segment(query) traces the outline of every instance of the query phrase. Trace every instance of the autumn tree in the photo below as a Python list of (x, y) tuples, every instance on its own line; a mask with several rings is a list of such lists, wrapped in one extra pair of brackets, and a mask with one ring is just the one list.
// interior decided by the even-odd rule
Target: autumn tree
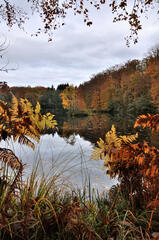
[(78, 87), (77, 92), (78, 105), (78, 109), (81, 111), (87, 111), (87, 107), (85, 101), (82, 90), (83, 89), (79, 88)]
[(159, 101), (159, 94), (158, 87), (159, 89), (158, 72), (158, 63), (157, 50), (155, 54), (153, 51), (153, 57), (150, 56), (142, 61), (136, 60), (129, 61), (121, 66), (117, 66), (113, 67), (95, 75), (87, 82), (81, 84), (77, 90), (85, 103), (88, 110), (92, 111), (93, 110), (98, 111), (96, 110), (104, 111), (108, 112), (113, 115), (117, 115), (121, 116), (126, 114), (131, 116), (136, 117), (141, 114), (149, 113), (151, 114), (156, 113), (157, 108)]
[(64, 109), (67, 109), (70, 110), (73, 114), (77, 108), (77, 104), (76, 91), (75, 87), (73, 85), (69, 85), (71, 86), (66, 87), (64, 91), (60, 94), (62, 101), (62, 102)]
[(145, 74), (145, 76), (151, 79), (151, 89), (150, 87), (151, 94), (153, 98), (154, 103), (159, 104), (159, 73), (159, 48), (156, 48), (152, 50), (150, 54), (146, 60), (147, 60), (147, 68)]
[[(38, 15), (42, 21), (42, 25), (38, 27), (37, 31), (34, 33), (37, 35), (43, 32), (49, 36), (50, 41), (52, 37), (52, 31), (65, 24), (65, 18), (71, 8), (76, 16), (76, 14), (80, 14), (84, 17), (84, 22), (89, 26), (93, 23), (89, 18), (89, 14), (90, 6), (93, 5), (97, 10), (107, 3), (105, 0), (89, 0), (85, 2), (84, 0), (67, 0), (63, 1), (55, 0), (56, 1), (48, 0), (26, 0), (21, 3), (15, 1), (7, 0), (0, 0), (0, 20), (5, 22), (10, 28), (15, 25), (20, 28), (24, 27), (25, 22), (31, 18), (31, 13), (34, 15)], [(115, 14), (114, 22), (121, 21), (126, 21), (129, 23), (131, 32), (128, 38), (133, 40), (135, 44), (138, 40), (138, 32), (142, 27), (141, 20), (141, 16), (145, 14), (150, 8), (154, 7), (154, 12), (158, 13), (158, 5), (159, 3), (154, 0), (144, 0), (146, 1), (138, 0), (134, 1), (122, 0), (119, 1), (115, 0), (111, 0), (109, 3), (112, 13)]]
[(93, 96), (91, 104), (91, 108), (94, 110), (100, 111), (101, 109), (101, 98), (100, 94), (101, 96), (100, 89), (101, 88), (97, 88), (93, 90), (92, 94)]

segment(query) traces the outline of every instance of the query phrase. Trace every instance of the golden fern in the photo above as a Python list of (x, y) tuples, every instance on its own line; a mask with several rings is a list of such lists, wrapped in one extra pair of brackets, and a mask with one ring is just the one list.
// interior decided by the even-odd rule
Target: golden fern
[(126, 143), (124, 144), (129, 144), (135, 141), (136, 141), (136, 140), (138, 137), (138, 133), (136, 133), (136, 134), (128, 136), (120, 136), (121, 139), (123, 144)]
[(50, 128), (54, 128), (57, 124), (56, 120), (52, 119), (55, 117), (50, 113), (45, 114), (47, 115), (42, 115), (40, 112), (40, 105), (41, 104), (37, 103), (35, 109), (33, 107), (31, 103), (26, 99), (25, 99), (20, 98), (19, 102), (18, 100), (12, 93), (12, 101), (10, 106), (6, 103), (2, 101), (0, 101), (0, 114), (1, 112), (0, 119), (0, 140), (4, 139), (2, 140), (10, 139), (12, 136), (14, 141), (18, 141), (19, 143), (28, 145), (34, 149), (34, 143), (28, 138), (30, 138), (36, 141), (39, 141), (42, 130)]
[(104, 140), (100, 138), (97, 142), (98, 147), (95, 147), (91, 156), (91, 159), (100, 159), (104, 160), (104, 163), (103, 168), (107, 168), (111, 166), (109, 165), (112, 165), (112, 162), (115, 161), (114, 156), (119, 150), (123, 145), (132, 143), (132, 142), (136, 140), (138, 136), (138, 134), (127, 136), (117, 136), (115, 127), (113, 124), (112, 127), (110, 131), (106, 133), (105, 138), (105, 142)]
[[(31, 103), (26, 99), (22, 99), (18, 100), (11, 92), (12, 96), (12, 100), (11, 104), (5, 102), (0, 100), (0, 140), (4, 140), (9, 139), (12, 137), (14, 141), (18, 141), (21, 144), (26, 144), (34, 149), (35, 145), (30, 139), (35, 139), (33, 140), (39, 141), (41, 131), (47, 128), (52, 128), (56, 126), (57, 122), (53, 119), (55, 115), (49, 114), (44, 115), (40, 114), (40, 106), (39, 102), (34, 109)], [(5, 183), (4, 187), (7, 188), (6, 196), (5, 196), (3, 213), (7, 214), (8, 209), (7, 207), (13, 193), (17, 187), (23, 172), (23, 165), (21, 162), (10, 149), (0, 148), (0, 159), (2, 168), (0, 170), (4, 170), (6, 165), (12, 169), (14, 173), (14, 177), (12, 182), (8, 181), (8, 178), (4, 181)], [(6, 87), (5, 83), (3, 86)], [(1, 88), (1, 82), (0, 85)], [(7, 169), (8, 172), (8, 168)]]

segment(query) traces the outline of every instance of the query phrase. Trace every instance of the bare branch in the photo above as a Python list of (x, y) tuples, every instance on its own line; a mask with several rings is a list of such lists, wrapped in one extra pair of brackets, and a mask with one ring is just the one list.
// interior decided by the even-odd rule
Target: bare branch
[(6, 49), (7, 50), (9, 46), (9, 42), (7, 42), (6, 38), (4, 38), (1, 40), (0, 47), (0, 57), (2, 61), (2, 67), (1, 65), (0, 70), (1, 72), (5, 72), (7, 73), (8, 71), (12, 71), (18, 69), (16, 68), (9, 67), (9, 60), (6, 58), (5, 57), (7, 53)]

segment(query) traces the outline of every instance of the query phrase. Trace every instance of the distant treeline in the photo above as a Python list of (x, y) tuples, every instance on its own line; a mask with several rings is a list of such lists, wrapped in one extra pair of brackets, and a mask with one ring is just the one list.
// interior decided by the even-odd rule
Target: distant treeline
[(106, 111), (112, 114), (123, 113), (131, 114), (136, 115), (148, 112), (153, 113), (159, 105), (159, 49), (154, 49), (149, 55), (149, 56), (141, 61), (137, 60), (128, 61), (127, 63), (122, 66), (116, 66), (92, 77), (90, 81), (83, 84), (79, 86), (77, 92), (79, 103), (82, 102), (82, 104), (78, 106), (82, 110), (102, 111)]
[[(67, 112), (76, 115), (87, 114), (91, 114), (95, 112), (106, 112), (112, 115), (121, 115), (126, 114), (129, 116), (134, 115), (136, 116), (145, 113), (154, 113), (157, 111), (159, 104), (159, 48), (151, 51), (148, 57), (142, 60), (143, 61), (135, 60), (129, 61), (123, 65), (113, 67), (93, 76), (89, 81), (82, 84), (78, 87), (74, 87), (73, 85), (65, 84), (60, 84), (56, 90), (53, 86), (48, 88), (37, 86), (39, 87), (11, 87), (11, 90), (17, 98), (21, 97), (26, 98), (34, 105), (39, 100), (43, 112), (49, 111), (57, 115), (63, 115)], [(0, 94), (0, 99), (10, 101), (10, 96), (1, 91)]]

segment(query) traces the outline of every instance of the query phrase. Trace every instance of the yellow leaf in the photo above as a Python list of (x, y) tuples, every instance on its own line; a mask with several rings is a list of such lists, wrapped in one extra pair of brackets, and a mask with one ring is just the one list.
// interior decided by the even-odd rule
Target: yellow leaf
[(40, 112), (40, 105), (38, 101), (35, 108), (35, 114), (39, 114)]

